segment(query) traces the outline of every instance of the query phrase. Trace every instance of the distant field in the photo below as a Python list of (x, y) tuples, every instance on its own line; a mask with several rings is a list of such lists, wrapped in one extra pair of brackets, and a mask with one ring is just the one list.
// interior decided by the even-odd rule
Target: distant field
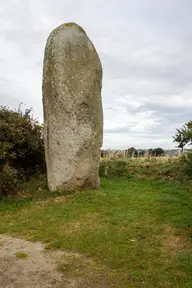
[(153, 156), (149, 157), (135, 157), (131, 158), (133, 157), (128, 158), (122, 157), (102, 157), (100, 158), (101, 160), (114, 159), (132, 160), (145, 160), (143, 161), (150, 160), (148, 161), (155, 159), (159, 161), (165, 161), (171, 159), (176, 159), (180, 157), (179, 155), (175, 155), (171, 156), (163, 156), (157, 157)]

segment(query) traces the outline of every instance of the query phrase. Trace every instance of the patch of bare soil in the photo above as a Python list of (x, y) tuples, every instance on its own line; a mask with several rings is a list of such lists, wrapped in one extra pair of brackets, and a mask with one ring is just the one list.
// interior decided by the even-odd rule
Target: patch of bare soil
[(107, 287), (118, 287), (108, 282), (108, 281), (103, 273), (103, 267), (98, 267), (91, 259), (87, 260), (83, 255), (61, 251), (49, 250), (44, 249), (45, 245), (39, 242), (33, 243), (25, 240), (4, 235), (0, 235), (0, 288), (50, 288), (54, 287), (57, 288), (66, 288)]
[[(31, 287), (42, 288), (61, 287), (61, 284), (66, 285), (64, 287), (77, 287), (75, 280), (71, 279), (64, 279), (64, 275), (57, 270), (57, 266), (59, 261), (61, 261), (65, 253), (60, 251), (48, 251), (44, 250), (44, 245), (40, 243), (31, 243), (31, 242), (16, 238), (13, 238), (9, 236), (0, 235), (0, 288), (22, 288), (26, 287), (33, 288)], [(18, 258), (23, 254), (27, 256), (24, 258)]]

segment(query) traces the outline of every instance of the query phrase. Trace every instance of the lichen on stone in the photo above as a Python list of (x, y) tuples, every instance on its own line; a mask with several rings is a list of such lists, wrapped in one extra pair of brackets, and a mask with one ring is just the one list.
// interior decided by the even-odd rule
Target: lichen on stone
[(100, 184), (99, 173), (100, 149), (102, 145), (103, 133), (103, 117), (101, 93), (102, 83), (102, 66), (99, 57), (93, 44), (84, 31), (77, 23), (65, 23), (53, 30), (50, 35), (47, 42), (44, 57), (43, 82), (43, 94), (44, 122), (45, 128), (44, 132), (45, 152), (47, 167), (48, 188), (52, 191), (60, 190), (64, 191), (84, 189), (98, 189)]
[(77, 27), (75, 28), (80, 29), (78, 30), (86, 34), (82, 27), (77, 24), (73, 22), (68, 22), (70, 23), (65, 23), (64, 26), (67, 27)]
[(86, 35), (86, 33), (82, 27), (77, 24), (73, 22), (70, 22), (62, 24), (52, 31), (55, 32), (59, 29), (63, 28), (64, 27), (70, 28), (71, 27), (77, 28), (78, 30)]

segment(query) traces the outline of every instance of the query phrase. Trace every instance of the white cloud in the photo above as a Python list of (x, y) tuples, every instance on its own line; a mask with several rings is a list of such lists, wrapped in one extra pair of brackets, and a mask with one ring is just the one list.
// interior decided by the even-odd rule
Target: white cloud
[(84, 28), (94, 44), (101, 58), (104, 72), (103, 87), (104, 127), (104, 148), (125, 148), (130, 146), (143, 147), (163, 146), (164, 148), (173, 147), (172, 138), (176, 129), (190, 119), (192, 104), (192, 86), (191, 82), (192, 76), (192, 59), (191, 55), (192, 47), (192, 22), (190, 14), (192, 7), (191, 1), (169, 0), (154, 1), (150, 0), (104, 0), (91, 1), (87, 0), (78, 1), (74, 0), (1, 0), (0, 11), (0, 44), (1, 48), (0, 61), (1, 68), (0, 73), (0, 94), (1, 104), (17, 108), (20, 102), (24, 102), (27, 107), (33, 107), (35, 116), (42, 118), (42, 100), (41, 89), (43, 56), (46, 40), (52, 29), (64, 22), (76, 22)]

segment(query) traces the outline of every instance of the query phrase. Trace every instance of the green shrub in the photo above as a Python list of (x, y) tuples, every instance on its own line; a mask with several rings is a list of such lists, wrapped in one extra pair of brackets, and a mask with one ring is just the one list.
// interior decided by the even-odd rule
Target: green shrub
[(7, 195), (9, 189), (11, 193), (13, 187), (17, 187), (16, 183), (19, 178), (22, 182), (29, 180), (32, 176), (38, 172), (45, 172), (45, 158), (44, 154), (43, 133), (43, 126), (39, 124), (37, 120), (33, 119), (30, 108), (24, 111), (26, 112), (22, 112), (20, 106), (17, 111), (10, 110), (9, 108), (0, 106), (0, 171), (1, 193), (5, 193), (1, 191), (7, 191), (6, 193)]
[(19, 181), (18, 172), (15, 168), (7, 166), (8, 167), (3, 167), (0, 174), (0, 198), (2, 198), (4, 196), (12, 195), (16, 194), (17, 189), (19, 186)]
[(128, 166), (128, 161), (124, 160), (105, 160), (100, 162), (100, 167), (99, 171), (100, 177), (113, 178), (118, 178), (122, 177), (126, 178), (130, 177)]
[(161, 178), (173, 180), (172, 179), (185, 181), (184, 180), (183, 164), (180, 162), (184, 162), (180, 158), (174, 159), (170, 159), (166, 161), (162, 161), (162, 160), (158, 158), (144, 159), (133, 158), (128, 160), (127, 159), (123, 160), (116, 159), (110, 160), (105, 160), (101, 161), (100, 166), (100, 177), (113, 178), (118, 178), (122, 177), (127, 178), (132, 176), (135, 177), (142, 177)]
[(189, 152), (184, 153), (180, 159), (180, 163), (183, 174), (188, 177), (192, 179), (192, 151), (187, 151)]
[(130, 176), (128, 174), (128, 163), (127, 161), (119, 160), (117, 161), (113, 161), (111, 166), (109, 166), (109, 168), (108, 173), (110, 177), (126, 177)]
[(104, 178), (106, 176), (105, 173), (105, 168), (106, 164), (105, 166), (105, 161), (101, 161), (100, 164), (99, 169), (99, 173), (100, 177)]

